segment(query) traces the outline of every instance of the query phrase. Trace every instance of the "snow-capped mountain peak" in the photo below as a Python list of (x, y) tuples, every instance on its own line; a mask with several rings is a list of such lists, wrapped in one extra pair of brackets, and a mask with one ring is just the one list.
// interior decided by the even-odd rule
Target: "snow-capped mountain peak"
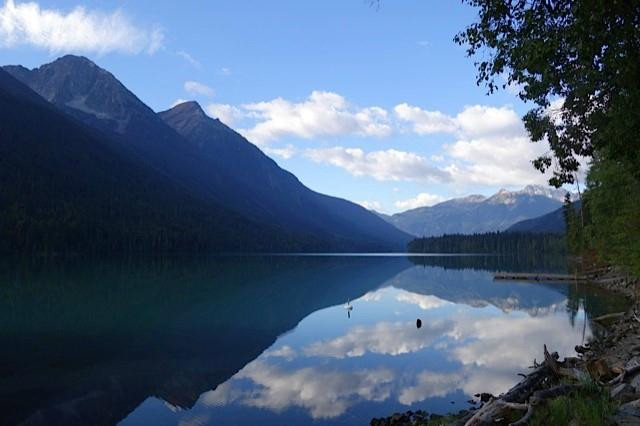
[(521, 194), (533, 196), (544, 196), (563, 202), (565, 196), (568, 191), (562, 188), (557, 188), (547, 187), (540, 185), (527, 185), (521, 190), (516, 192)]

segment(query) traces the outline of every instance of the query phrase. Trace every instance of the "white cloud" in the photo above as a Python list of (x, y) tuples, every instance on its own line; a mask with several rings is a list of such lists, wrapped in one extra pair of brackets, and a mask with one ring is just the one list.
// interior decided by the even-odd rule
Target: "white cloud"
[(384, 354), (393, 356), (415, 352), (428, 346), (435, 340), (450, 330), (452, 326), (449, 321), (438, 319), (424, 324), (422, 328), (418, 329), (414, 322), (382, 322), (369, 326), (357, 326), (350, 329), (345, 335), (329, 340), (317, 342), (303, 348), (304, 355), (336, 358), (340, 359), (345, 358), (360, 357), (368, 353)]
[[(541, 352), (543, 344), (551, 347), (562, 355), (567, 356), (574, 354), (574, 345), (582, 340), (582, 331), (580, 327), (572, 327), (564, 315), (552, 315), (543, 317), (519, 316), (515, 315), (480, 318), (473, 318), (463, 315), (457, 317), (453, 323), (454, 327), (446, 334), (455, 341), (447, 343), (453, 348), (446, 348), (451, 360), (460, 363), (461, 367), (456, 371), (445, 373), (426, 370), (417, 375), (416, 383), (401, 390), (398, 397), (399, 402), (408, 405), (431, 397), (444, 396), (458, 389), (462, 389), (465, 394), (470, 396), (480, 392), (487, 392), (497, 395), (507, 390), (517, 382), (518, 378), (513, 372), (525, 370), (532, 357)], [(586, 334), (587, 339), (592, 333), (587, 327)]]
[(449, 180), (448, 173), (429, 164), (425, 158), (414, 153), (390, 149), (383, 151), (374, 151), (367, 153), (358, 148), (347, 148), (338, 146), (324, 149), (308, 149), (305, 154), (314, 161), (333, 165), (344, 169), (355, 176), (368, 176), (380, 181), (432, 181), (445, 182)]
[[(396, 105), (393, 116), (381, 107), (356, 108), (341, 95), (330, 92), (315, 91), (305, 100), (297, 103), (280, 98), (265, 102), (250, 103), (238, 107), (226, 104), (212, 104), (207, 107), (209, 114), (234, 127), (241, 119), (245, 124), (238, 131), (258, 146), (267, 149), (269, 143), (284, 137), (295, 137), (309, 139), (349, 135), (382, 137), (390, 135), (404, 124), (408, 124), (413, 132), (420, 135), (441, 133), (454, 135), (455, 141), (441, 145), (441, 151), (425, 156), (417, 153), (390, 149), (367, 152), (359, 148), (334, 147), (306, 149), (305, 156), (317, 162), (342, 168), (355, 176), (366, 176), (381, 181), (435, 182), (453, 184), (460, 193), (472, 188), (502, 186), (512, 188), (533, 184), (545, 184), (549, 176), (541, 174), (532, 167), (531, 160), (550, 151), (547, 142), (531, 144), (519, 115), (509, 106), (496, 107), (483, 105), (467, 106), (454, 116), (438, 111), (431, 111), (404, 103)], [(442, 200), (423, 192), (413, 199), (397, 201), (396, 207), (404, 209), (422, 205), (430, 205)], [(288, 159), (297, 152), (293, 146), (282, 148), (271, 148), (274, 155)]]
[(518, 137), (525, 134), (524, 126), (520, 117), (516, 114), (514, 110), (506, 106), (498, 108), (480, 105), (475, 105), (467, 107), (455, 117), (455, 122), (458, 127), (458, 132), (464, 137)]
[(417, 375), (417, 384), (401, 390), (398, 401), (406, 406), (432, 397), (443, 397), (459, 388), (460, 384), (463, 379), (463, 375), (459, 372), (449, 373), (440, 373), (426, 370)]
[(211, 116), (219, 119), (224, 123), (229, 126), (233, 126), (236, 122), (238, 120), (244, 117), (244, 113), (238, 108), (228, 104), (219, 104), (214, 103), (207, 105), (206, 112)]
[(480, 105), (468, 106), (461, 112), (455, 116), (450, 116), (438, 111), (430, 111), (404, 103), (398, 105), (393, 109), (400, 120), (412, 124), (412, 130), (416, 133), (422, 135), (438, 133), (446, 133), (453, 134), (463, 137), (513, 136), (522, 134), (524, 130), (522, 122), (516, 113), (511, 108), (505, 107), (498, 108)]
[[(425, 157), (417, 153), (390, 149), (367, 152), (362, 149), (337, 146), (326, 148), (307, 149), (304, 155), (317, 162), (342, 168), (355, 176), (366, 176), (381, 181), (402, 181), (452, 183), (461, 191), (466, 187), (498, 186), (519, 187), (531, 184), (544, 184), (548, 178), (533, 168), (531, 160), (547, 152), (549, 146), (545, 143), (531, 144), (518, 114), (509, 106), (496, 107), (483, 105), (467, 106), (454, 116), (438, 111), (430, 111), (404, 103), (395, 106), (393, 118), (383, 107), (356, 108), (341, 95), (330, 92), (313, 91), (307, 100), (298, 103), (279, 98), (270, 101), (246, 104), (239, 107), (225, 104), (211, 104), (207, 109), (210, 115), (219, 117), (225, 123), (232, 126), (241, 120), (254, 122), (238, 131), (254, 143), (266, 149), (269, 142), (285, 137), (316, 138), (351, 135), (382, 137), (389, 135), (403, 123), (409, 123), (413, 132), (422, 135), (440, 133), (455, 135), (456, 141), (442, 145), (442, 150)], [(404, 209), (436, 203), (443, 200), (424, 192), (413, 199), (397, 201), (396, 207)], [(296, 151), (288, 146), (284, 148), (272, 148), (272, 154), (289, 159)]]
[(386, 290), (385, 289), (381, 289), (381, 290), (372, 291), (368, 292), (364, 295), (356, 300), (359, 300), (357, 301), (372, 302), (377, 302), (381, 300), (383, 295), (384, 294)]
[[(467, 342), (452, 351), (452, 357), (465, 366), (468, 375), (461, 387), (468, 396), (482, 391), (497, 394), (506, 390), (516, 381), (512, 373), (523, 367), (523, 360), (529, 360), (533, 354), (540, 354), (544, 343), (564, 356), (574, 355), (574, 346), (582, 340), (582, 329), (578, 327), (571, 327), (564, 315), (552, 315), (544, 317), (516, 316), (504, 316), (472, 320), (460, 318), (450, 336), (460, 342)], [(585, 336), (589, 338), (591, 331), (587, 328)]]
[[(291, 407), (301, 407), (308, 410), (312, 418), (316, 419), (337, 417), (346, 412), (348, 408), (363, 401), (383, 401), (389, 398), (394, 377), (390, 370), (382, 368), (345, 371), (334, 371), (317, 367), (308, 367), (290, 371), (270, 365), (259, 358), (246, 366), (230, 380), (222, 384), (215, 389), (202, 395), (201, 400), (208, 406), (216, 406), (234, 403), (281, 412)], [(233, 385), (238, 380), (247, 380), (256, 385), (254, 389)]]
[(211, 97), (215, 95), (215, 91), (210, 87), (202, 83), (195, 81), (186, 81), (184, 84), (184, 90), (189, 93), (197, 95), (203, 95), (201, 96)]
[(445, 306), (450, 305), (451, 303), (432, 295), (424, 295), (406, 291), (400, 290), (396, 295), (396, 300), (407, 303), (414, 304), (418, 306), (423, 310), (427, 310), (439, 308)]
[(128, 17), (120, 10), (109, 13), (88, 10), (83, 7), (77, 7), (66, 13), (56, 9), (42, 9), (37, 2), (16, 3), (12, 0), (7, 0), (0, 10), (0, 46), (9, 47), (28, 45), (45, 49), (52, 52), (71, 51), (78, 51), (104, 53), (116, 51), (133, 54), (142, 52), (153, 53), (162, 47), (164, 35), (160, 28), (141, 29), (134, 25)]
[(441, 196), (433, 194), (425, 193), (419, 193), (416, 197), (409, 199), (395, 202), (395, 206), (399, 209), (403, 210), (407, 210), (414, 209), (419, 207), (430, 206), (441, 202), (445, 200), (445, 198)]
[(278, 349), (265, 351), (262, 356), (266, 358), (273, 357), (286, 358), (284, 359), (290, 360), (294, 359), (297, 355), (296, 351), (292, 347), (288, 345), (284, 345)]
[(397, 105), (394, 109), (396, 116), (401, 120), (413, 123), (413, 131), (418, 134), (447, 133), (452, 133), (456, 131), (457, 127), (454, 119), (438, 111), (429, 111), (404, 103)]
[(549, 176), (542, 174), (532, 166), (531, 160), (547, 151), (546, 143), (533, 143), (525, 136), (518, 137), (487, 137), (457, 141), (445, 148), (450, 157), (459, 162), (450, 164), (446, 169), (456, 182), (467, 185), (471, 184), (497, 186), (524, 186), (530, 184), (545, 184)]
[(446, 133), (455, 135), (458, 139), (454, 143), (442, 145), (446, 156), (438, 154), (431, 156), (432, 161), (440, 163), (448, 160), (449, 165), (441, 168), (449, 174), (453, 182), (461, 186), (473, 185), (486, 186), (501, 186), (518, 187), (530, 184), (545, 184), (548, 178), (533, 168), (531, 161), (549, 150), (547, 142), (531, 143), (518, 114), (510, 107), (493, 107), (481, 105), (468, 106), (455, 116), (449, 116), (438, 111), (429, 111), (405, 104), (401, 104), (395, 107), (396, 116), (402, 121), (410, 123), (414, 132), (420, 134)]
[(224, 67), (219, 70), (219, 74), (223, 76), (230, 76), (232, 73), (231, 69)]
[(349, 104), (344, 97), (336, 93), (320, 91), (313, 91), (306, 100), (298, 103), (279, 98), (268, 101), (242, 105), (243, 110), (258, 121), (255, 126), (241, 131), (248, 139), (257, 144), (263, 144), (283, 137), (292, 136), (307, 139), (325, 136), (352, 135), (383, 137), (389, 135), (392, 129), (388, 119), (388, 112), (380, 107), (357, 108)]
[(356, 203), (369, 210), (381, 211), (382, 207), (379, 201), (370, 201), (364, 200), (362, 201), (356, 201)]
[(177, 51), (176, 54), (181, 57), (187, 62), (195, 68), (200, 69), (202, 66), (200, 62), (196, 60), (193, 56), (186, 52), (187, 51)]

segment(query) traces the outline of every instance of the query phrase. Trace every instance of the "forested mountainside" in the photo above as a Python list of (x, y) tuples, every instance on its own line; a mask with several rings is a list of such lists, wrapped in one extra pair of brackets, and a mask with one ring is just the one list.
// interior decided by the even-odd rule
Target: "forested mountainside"
[(510, 254), (536, 254), (541, 256), (551, 254), (565, 254), (567, 246), (564, 236), (556, 234), (546, 233), (495, 232), (490, 233), (466, 235), (456, 234), (434, 237), (418, 238), (409, 243), (409, 252), (418, 253), (455, 253)]
[(280, 228), (254, 222), (211, 202), (205, 202), (192, 196), (164, 175), (138, 165), (123, 157), (109, 138), (65, 115), (5, 72), (0, 70), (0, 204), (0, 249), (5, 251), (30, 252), (104, 251), (127, 252), (136, 251), (247, 250), (304, 249), (322, 242), (288, 232)]
[(317, 248), (330, 247), (339, 250), (381, 250), (402, 249), (410, 237), (362, 207), (351, 202), (316, 193), (305, 186), (292, 174), (282, 169), (250, 142), (218, 121), (205, 116), (198, 104), (188, 103), (158, 115), (141, 101), (111, 74), (85, 58), (69, 55), (32, 70), (17, 66), (9, 66), (4, 68), (63, 111), (90, 126), (105, 133), (119, 152), (132, 163), (157, 171), (195, 198), (208, 203), (213, 202), (250, 220), (308, 236), (310, 241), (323, 241)]

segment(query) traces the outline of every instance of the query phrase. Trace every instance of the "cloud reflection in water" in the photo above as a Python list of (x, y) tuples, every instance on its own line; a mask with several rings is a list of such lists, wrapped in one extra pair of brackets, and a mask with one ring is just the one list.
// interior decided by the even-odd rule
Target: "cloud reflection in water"
[[(574, 345), (582, 340), (582, 327), (572, 328), (565, 313), (550, 308), (544, 316), (533, 316), (523, 312), (506, 313), (494, 307), (480, 309), (452, 303), (434, 296), (389, 287), (365, 295), (354, 302), (359, 315), (381, 319), (362, 323), (344, 322), (326, 335), (310, 340), (303, 338), (322, 334), (313, 325), (335, 315), (344, 315), (340, 306), (314, 313), (300, 323), (294, 332), (281, 337), (269, 350), (215, 390), (204, 395), (202, 401), (209, 406), (233, 404), (266, 409), (279, 413), (292, 408), (304, 408), (313, 419), (329, 419), (341, 416), (351, 407), (364, 402), (379, 402), (395, 400), (407, 406), (433, 398), (444, 397), (461, 390), (467, 397), (479, 392), (502, 393), (519, 380), (516, 373), (524, 372), (544, 343), (562, 354), (572, 354)], [(428, 363), (438, 357), (449, 363), (448, 371), (442, 371), (442, 366)], [(421, 329), (415, 327), (415, 317), (428, 314)], [(393, 362), (403, 357), (413, 357), (410, 362)], [(402, 312), (401, 320), (396, 319), (395, 312)], [(355, 359), (364, 368), (354, 368)]]
[[(327, 369), (318, 367), (309, 367), (296, 370), (287, 370), (258, 359), (252, 362), (243, 369), (231, 380), (218, 387), (215, 391), (208, 392), (200, 399), (207, 405), (220, 405), (235, 403), (258, 408), (266, 408), (276, 412), (280, 412), (292, 406), (307, 408), (312, 418), (331, 418), (341, 415), (351, 406), (362, 401), (382, 401), (389, 398), (394, 375), (392, 371), (384, 368), (369, 370), (344, 371)], [(235, 382), (243, 379), (249, 379), (255, 387), (249, 390), (234, 387)]]

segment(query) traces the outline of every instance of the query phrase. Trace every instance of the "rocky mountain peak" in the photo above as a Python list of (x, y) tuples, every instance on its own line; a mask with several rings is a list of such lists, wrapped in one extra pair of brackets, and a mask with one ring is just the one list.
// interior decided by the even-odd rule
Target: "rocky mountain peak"
[(108, 123), (108, 127), (120, 132), (124, 132), (128, 125), (132, 115), (155, 115), (152, 111), (116, 79), (112, 74), (98, 66), (86, 57), (71, 55), (66, 55), (52, 62), (31, 70), (21, 67), (5, 67), (5, 70), (21, 81), (50, 102), (58, 106), (84, 116), (89, 116)]
[(174, 114), (183, 115), (181, 116), (196, 118), (202, 118), (207, 116), (204, 111), (197, 101), (187, 101), (176, 105), (169, 110)]
[(562, 188), (555, 188), (539, 185), (527, 185), (520, 191), (518, 191), (519, 194), (523, 194), (531, 196), (543, 196), (554, 199), (559, 201), (563, 201), (567, 191)]
[(442, 203), (446, 203), (465, 204), (470, 204), (479, 203), (484, 201), (487, 199), (485, 196), (478, 194), (472, 194), (467, 196), (458, 198), (453, 198)]
[(500, 189), (497, 193), (488, 198), (488, 202), (496, 204), (511, 204), (515, 203), (518, 197), (545, 197), (562, 202), (567, 191), (561, 188), (559, 189), (538, 185), (526, 185), (523, 189), (515, 191), (510, 191), (504, 188)]
[(198, 146), (224, 144), (234, 144), (241, 143), (241, 137), (217, 119), (212, 118), (206, 114), (198, 102), (194, 101), (188, 101), (175, 105), (170, 109), (165, 111), (159, 112), (158, 115), (162, 120), (180, 134), (194, 140)]
[(463, 198), (464, 201), (470, 203), (478, 203), (482, 202), (486, 200), (486, 197), (482, 195), (478, 194), (473, 194)]
[(69, 54), (68, 54), (59, 58), (51, 63), (43, 66), (47, 66), (57, 64), (69, 64), (73, 66), (82, 65), (92, 67), (97, 67), (97, 65), (89, 59), (87, 57)]
[(516, 193), (503, 188), (498, 191), (498, 192), (487, 199), (490, 204), (514, 204), (516, 201)]

